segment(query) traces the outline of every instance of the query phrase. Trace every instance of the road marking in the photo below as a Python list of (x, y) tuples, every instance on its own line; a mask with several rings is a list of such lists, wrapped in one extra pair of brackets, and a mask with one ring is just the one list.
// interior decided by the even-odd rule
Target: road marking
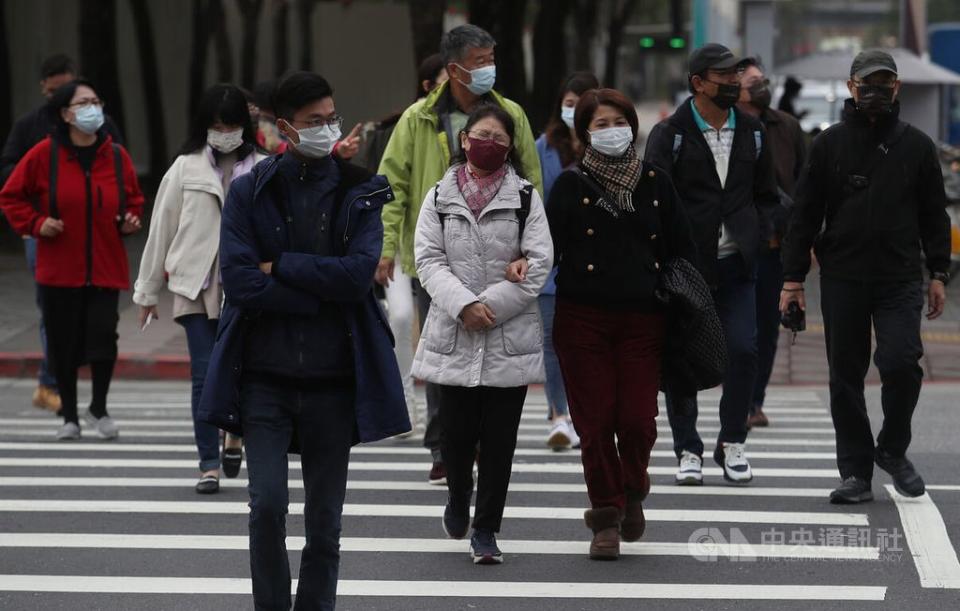
[[(248, 503), (228, 501), (199, 501), (187, 503), (180, 501), (83, 500), (37, 499), (0, 499), (0, 512), (74, 512), (192, 514), (248, 514)], [(647, 521), (717, 523), (831, 525), (868, 526), (867, 514), (812, 512), (669, 509), (648, 509), (644, 511)], [(445, 509), (440, 505), (377, 504), (356, 504), (346, 503), (342, 513), (346, 516), (381, 517), (441, 517)], [(515, 519), (550, 519), (583, 520), (583, 507), (535, 507), (513, 506), (505, 509), (504, 517)], [(289, 514), (303, 515), (303, 503), (289, 503)]]
[[(0, 548), (47, 548), (210, 550), (248, 550), (249, 536), (169, 535), (110, 534), (100, 533), (0, 533)], [(739, 559), (781, 558), (786, 559), (878, 560), (880, 555), (878, 547), (858, 547), (811, 545), (744, 544), (692, 544), (688, 542), (651, 542), (625, 543), (621, 543), (621, 554), (643, 556), (716, 556)], [(342, 537), (340, 541), (340, 552), (439, 553), (464, 553), (465, 542), (447, 539), (409, 538), (368, 538)], [(587, 546), (586, 541), (500, 540), (498, 545), (504, 553), (515, 554), (569, 555), (583, 555)], [(287, 536), (286, 543), (288, 549), (302, 549), (305, 544), (305, 537)]]
[[(0, 476), (0, 487), (113, 487), (154, 488), (192, 488), (196, 482), (194, 478), (60, 477)], [(703, 486), (652, 485), (650, 493), (654, 495), (760, 497), (786, 497), (827, 498), (832, 489), (822, 488)], [(446, 487), (433, 485), (423, 481), (406, 481), (348, 480), (346, 489), (353, 490), (429, 492), (439, 494), (446, 494)], [(579, 484), (520, 482), (512, 481), (509, 486), (510, 493), (586, 493), (586, 485)], [(220, 488), (247, 489), (248, 479), (220, 479)], [(288, 485), (292, 489), (303, 489), (303, 482), (298, 478), (291, 478)]]
[[(0, 450), (15, 451), (90, 452), (143, 452), (196, 453), (196, 446), (189, 444), (150, 444), (92, 443), (70, 444), (35, 442), (0, 442)], [(834, 452), (809, 452), (755, 451), (748, 455), (752, 459), (801, 460), (834, 460), (836, 456)], [(355, 446), (350, 453), (354, 455), (408, 455), (423, 456), (426, 450), (419, 448), (380, 445), (378, 446)], [(557, 452), (547, 448), (540, 449), (532, 448), (517, 448), (514, 456), (528, 456), (551, 457), (559, 460), (568, 459), (579, 459), (580, 451), (575, 449), (567, 452)], [(656, 458), (675, 458), (674, 451), (655, 450), (650, 454)]]
[[(197, 461), (186, 459), (91, 458), (64, 457), (22, 458), (0, 457), (0, 467), (108, 468), (139, 469), (143, 468), (164, 469), (196, 469)], [(836, 469), (790, 468), (780, 468), (758, 467), (752, 469), (755, 477), (814, 478), (824, 478), (837, 479)], [(384, 462), (350, 461), (349, 468), (353, 471), (429, 471), (431, 464), (415, 462)], [(557, 473), (582, 474), (582, 466), (577, 463), (530, 463), (514, 462), (513, 473)], [(651, 475), (674, 475), (677, 470), (675, 466), (651, 466), (648, 470)], [(702, 474), (709, 476), (722, 476), (721, 468), (705, 467)], [(300, 460), (289, 460), (290, 469), (300, 469)]]
[(952, 545), (943, 519), (932, 498), (927, 494), (914, 498), (906, 497), (896, 492), (892, 485), (888, 484), (885, 487), (895, 503), (903, 525), (905, 538), (909, 546), (919, 575), (921, 586), (927, 588), (960, 589), (960, 563), (956, 552)]
[(929, 490), (952, 491), (960, 491), (960, 485), (926, 485), (926, 489)]

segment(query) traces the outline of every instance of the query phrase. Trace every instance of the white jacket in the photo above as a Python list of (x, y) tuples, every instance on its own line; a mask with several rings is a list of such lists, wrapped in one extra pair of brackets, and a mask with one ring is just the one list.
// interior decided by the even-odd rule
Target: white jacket
[[(197, 298), (218, 257), (221, 210), (225, 199), (219, 170), (215, 165), (208, 146), (197, 152), (179, 156), (165, 174), (156, 194), (148, 236), (134, 288), (133, 302), (142, 306), (157, 305), (166, 273), (169, 290), (190, 300)], [(264, 156), (254, 151), (235, 165), (231, 181), (250, 171)]]
[[(543, 331), (537, 301), (553, 263), (553, 246), (542, 200), (537, 192), (533, 191), (530, 210), (521, 240), (516, 210), (520, 208), (520, 188), (528, 184), (509, 169), (499, 192), (476, 219), (459, 192), (455, 166), (440, 181), (434, 203), (434, 188), (428, 192), (421, 208), (415, 235), (415, 258), (419, 279), (432, 300), (412, 369), (413, 376), (433, 383), (465, 387), (515, 387), (543, 381)], [(487, 331), (471, 332), (464, 328), (459, 316), (464, 307), (478, 301), (485, 304), (495, 313), (497, 326)], [(506, 265), (524, 255), (529, 263), (527, 279), (520, 283), (513, 283), (505, 279)]]

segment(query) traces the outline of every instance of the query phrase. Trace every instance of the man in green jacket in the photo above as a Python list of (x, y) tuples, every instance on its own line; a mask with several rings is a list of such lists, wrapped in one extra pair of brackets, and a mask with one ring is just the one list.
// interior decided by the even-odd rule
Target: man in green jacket
[[(441, 39), (441, 53), (450, 79), (423, 99), (408, 107), (397, 123), (381, 161), (379, 172), (387, 177), (394, 191), (394, 200), (383, 208), (384, 241), (382, 254), (375, 280), (385, 286), (393, 280), (395, 267), (399, 259), (402, 271), (412, 279), (417, 295), (421, 325), (425, 318), (430, 298), (417, 283), (413, 249), (415, 228), (423, 200), (449, 167), (451, 158), (459, 152), (459, 133), (465, 125), (468, 115), (477, 106), (484, 103), (498, 104), (512, 116), (516, 126), (515, 146), (522, 167), (517, 169), (542, 193), (541, 168), (529, 122), (521, 106), (491, 90), (496, 77), (494, 53), (495, 41), (483, 28), (468, 24), (450, 30)], [(429, 478), (430, 483), (444, 486), (446, 474), (440, 454), (440, 428), (436, 396), (431, 384), (427, 384), (427, 424), (423, 445), (431, 451), (433, 463)]]

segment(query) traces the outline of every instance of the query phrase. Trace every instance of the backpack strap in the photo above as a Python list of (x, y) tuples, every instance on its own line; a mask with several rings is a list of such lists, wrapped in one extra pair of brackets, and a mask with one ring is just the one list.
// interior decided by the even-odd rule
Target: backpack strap
[(54, 138), (50, 138), (50, 165), (49, 188), (48, 192), (49, 200), (49, 217), (56, 219), (60, 219), (57, 201), (58, 167), (59, 157), (59, 146)]
[(755, 160), (759, 160), (762, 150), (762, 134), (760, 130), (754, 130), (753, 133), (754, 137), (755, 151)]
[(683, 134), (677, 131), (674, 135), (672, 150), (672, 160), (675, 165), (678, 161), (683, 141)]
[(905, 132), (909, 124), (899, 120), (896, 125), (890, 130), (886, 138), (864, 156), (854, 172), (848, 174), (844, 188), (844, 195), (848, 196), (862, 188), (868, 186), (873, 173), (892, 147), (898, 142)]
[[(438, 217), (440, 221), (441, 227), (443, 227), (448, 216), (448, 213), (444, 213), (437, 210)], [(437, 209), (438, 200), (438, 196), (439, 182), (434, 186), (434, 196), (433, 200), (434, 204), (434, 208)]]
[(121, 224), (123, 223), (127, 208), (127, 193), (125, 187), (123, 167), (123, 163), (120, 144), (112, 144), (114, 159), (114, 165), (119, 194), (119, 199), (118, 214)]
[(519, 223), (519, 236), (522, 242), (522, 238), (527, 218), (530, 212), (531, 206), (533, 186), (531, 184), (527, 184), (519, 190), (521, 206), (516, 211), (516, 216)]

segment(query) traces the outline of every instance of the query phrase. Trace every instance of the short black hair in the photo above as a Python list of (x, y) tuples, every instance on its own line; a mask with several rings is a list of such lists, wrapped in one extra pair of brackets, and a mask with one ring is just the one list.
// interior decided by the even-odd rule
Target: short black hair
[(46, 110), (51, 121), (57, 128), (65, 130), (67, 126), (62, 117), (61, 110), (68, 107), (78, 87), (83, 86), (89, 87), (96, 93), (96, 88), (89, 80), (82, 78), (78, 78), (63, 85), (53, 92), (46, 105)]
[(328, 81), (318, 74), (306, 71), (296, 71), (285, 77), (278, 85), (274, 98), (276, 116), (284, 119), (291, 120), (296, 111), (313, 102), (332, 96), (333, 90)]
[(40, 73), (41, 79), (46, 79), (53, 76), (64, 74), (77, 74), (76, 65), (70, 57), (63, 53), (59, 53), (50, 56), (43, 60), (40, 67)]
[(422, 88), (423, 81), (428, 81), (432, 84), (436, 83), (437, 77), (442, 70), (445, 70), (445, 65), (441, 54), (436, 53), (429, 56), (422, 61), (418, 68), (418, 80), (416, 84), (416, 92), (414, 101), (426, 95)]
[(241, 88), (228, 84), (217, 84), (206, 90), (191, 118), (187, 140), (181, 148), (179, 154), (190, 154), (202, 149), (207, 144), (207, 132), (210, 127), (218, 122), (228, 125), (241, 127), (243, 131), (243, 141), (252, 147), (256, 145), (256, 138), (246, 99)]
[(277, 81), (270, 80), (257, 83), (254, 87), (253, 92), (255, 103), (262, 111), (266, 111), (270, 114), (274, 114), (274, 99), (277, 88)]

